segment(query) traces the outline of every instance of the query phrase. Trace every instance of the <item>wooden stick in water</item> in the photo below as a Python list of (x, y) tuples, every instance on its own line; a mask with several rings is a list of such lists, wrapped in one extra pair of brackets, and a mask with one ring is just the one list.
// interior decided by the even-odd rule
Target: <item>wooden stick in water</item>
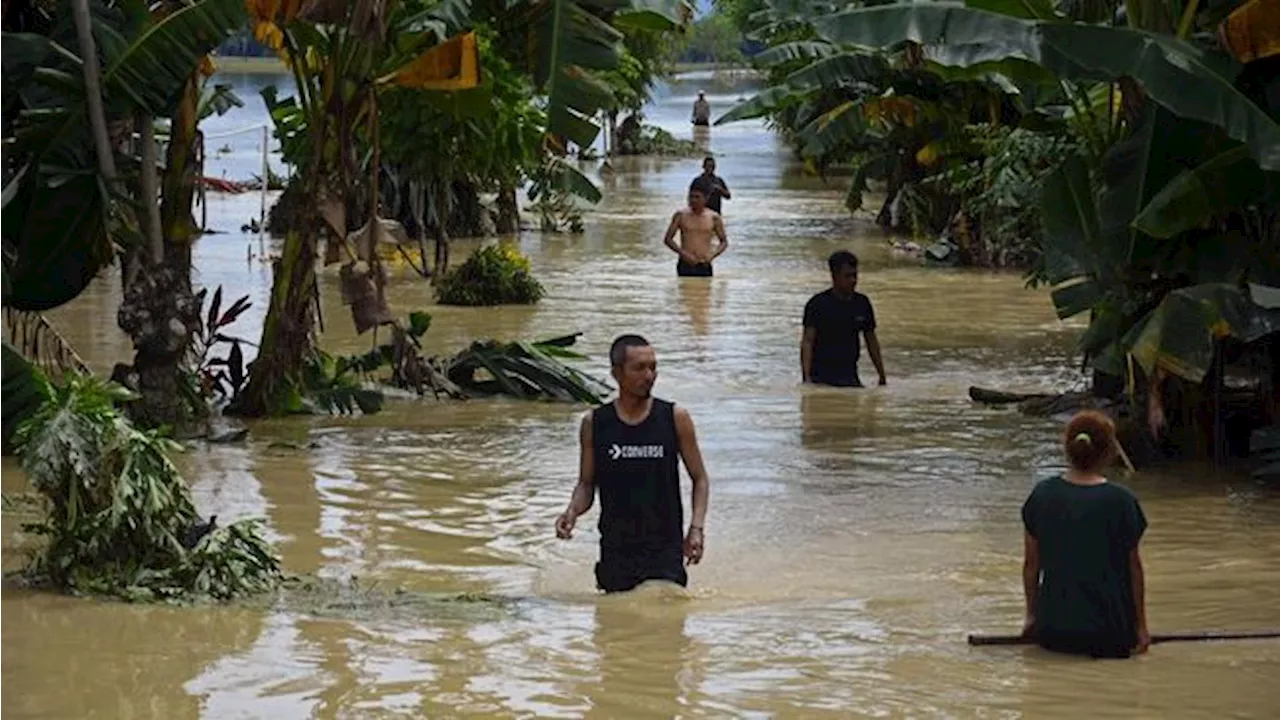
[[(1259, 631), (1206, 631), (1157, 634), (1151, 636), (1152, 644), (1171, 642), (1183, 642), (1280, 638), (1280, 630), (1261, 630)], [(1036, 644), (1033, 637), (1022, 635), (993, 635), (969, 634), (967, 643), (974, 646), (1013, 645)]]

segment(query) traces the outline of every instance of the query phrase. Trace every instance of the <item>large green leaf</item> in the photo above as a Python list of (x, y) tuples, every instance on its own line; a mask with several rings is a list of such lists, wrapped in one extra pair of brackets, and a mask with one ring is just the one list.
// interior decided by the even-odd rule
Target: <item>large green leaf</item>
[(1280, 311), (1264, 308), (1256, 304), (1237, 285), (1214, 283), (1193, 286), (1170, 292), (1152, 313), (1133, 341), (1130, 352), (1146, 373), (1151, 374), (1159, 367), (1172, 374), (1195, 383), (1201, 382), (1213, 362), (1216, 339), (1229, 337), (1247, 343), (1269, 334), (1280, 332)]
[(565, 137), (579, 146), (591, 146), (599, 131), (593, 117), (602, 109), (611, 106), (614, 96), (609, 86), (592, 73), (613, 70), (619, 66), (621, 32), (596, 16), (612, 13), (616, 22), (652, 30), (671, 29), (678, 25), (680, 8), (685, 4), (679, 0), (576, 0), (518, 0), (516, 8), (526, 13), (529, 19), (530, 45), (533, 51), (532, 66), (535, 87), (547, 96), (549, 129), (551, 134)]
[(49, 397), (48, 386), (37, 368), (27, 361), (8, 341), (4, 341), (2, 352), (2, 402), (3, 412), (2, 443), (4, 452), (9, 453), (10, 442), (16, 429), (21, 422), (34, 414)]
[(831, 56), (840, 52), (840, 48), (834, 44), (818, 41), (794, 41), (780, 44), (767, 49), (756, 55), (752, 59), (755, 63), (765, 66), (770, 66), (798, 60), (813, 60)]
[(1269, 199), (1280, 197), (1280, 173), (1264, 172), (1250, 156), (1242, 144), (1217, 155), (1196, 167), (1184, 171), (1163, 187), (1146, 205), (1132, 223), (1135, 228), (1153, 237), (1166, 239), (1202, 225), (1213, 217)]
[(1048, 281), (1055, 285), (1085, 274), (1099, 274), (1103, 269), (1097, 259), (1100, 249), (1104, 249), (1097, 207), (1087, 165), (1080, 157), (1071, 156), (1045, 178), (1041, 194), (1041, 214), (1045, 237), (1044, 258)]
[(1150, 98), (1179, 116), (1195, 119), (1223, 128), (1229, 136), (1245, 144), (1262, 168), (1280, 171), (1280, 124), (1232, 85), (1240, 67), (1229, 59), (1173, 37), (1131, 29), (1019, 19), (966, 7), (962, 4), (941, 2), (903, 4), (848, 10), (815, 21), (819, 34), (830, 42), (888, 49), (908, 40), (924, 44), (969, 46), (964, 58), (949, 58), (949, 64), (972, 64), (1015, 57), (1034, 61), (1065, 79), (1106, 81), (1129, 76), (1141, 84)]
[(796, 91), (787, 85), (781, 85), (766, 89), (749, 99), (735, 106), (715, 121), (717, 126), (742, 120), (757, 118), (767, 116), (782, 106), (795, 100), (797, 96)]
[(66, 175), (45, 175), (28, 172), (21, 180), (22, 188), (4, 210), (4, 225), (15, 247), (15, 256), (10, 272), (10, 287), (5, 302), (9, 307), (30, 312), (43, 312), (66, 303), (78, 296), (102, 269), (112, 262), (113, 253), (106, 229), (106, 207), (108, 193), (96, 174), (83, 172)]
[(198, 0), (143, 28), (141, 34), (130, 38), (119, 37), (117, 43), (102, 42), (104, 58), (103, 89), (109, 103), (120, 97), (129, 98), (134, 108), (156, 116), (168, 115), (181, 89), (202, 58), (246, 24), (247, 16), (244, 0)]

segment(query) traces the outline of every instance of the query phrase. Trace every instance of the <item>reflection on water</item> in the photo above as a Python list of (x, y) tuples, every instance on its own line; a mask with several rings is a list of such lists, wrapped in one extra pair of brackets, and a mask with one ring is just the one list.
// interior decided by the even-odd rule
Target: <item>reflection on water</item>
[[(1035, 390), (1078, 384), (1068, 355), (1078, 329), (1055, 321), (1049, 300), (1011, 275), (922, 269), (894, 258), (868, 220), (848, 216), (839, 189), (800, 173), (758, 122), (711, 128), (709, 145), (734, 193), (728, 225), (732, 243), (711, 280), (678, 279), (661, 237), (700, 159), (619, 158), (582, 236), (528, 234), (515, 239), (549, 294), (536, 308), (445, 308), (407, 268), (394, 269), (389, 298), (396, 314), (430, 306), (429, 352), (453, 352), (481, 335), (513, 340), (582, 331), (587, 370), (605, 376), (607, 346), (618, 333), (640, 331), (656, 345), (661, 371), (657, 392), (690, 409), (712, 479), (706, 560), (692, 569), (689, 596), (598, 597), (594, 591), (595, 513), (583, 518), (574, 541), (555, 541), (551, 528), (576, 478), (578, 407), (505, 401), (397, 402), (376, 417), (293, 419), (256, 423), (245, 446), (196, 447), (174, 459), (190, 480), (200, 509), (224, 519), (265, 515), (288, 569), (432, 592), (485, 592), (521, 599), (510, 610), (404, 617), (314, 617), (288, 610), (129, 607), (9, 591), (3, 604), (3, 711), (12, 717), (321, 718), (494, 716), (623, 717), (1272, 717), (1279, 706), (1280, 642), (1163, 645), (1135, 662), (1081, 663), (1026, 649), (969, 649), (965, 633), (1012, 631), (1021, 619), (1019, 506), (1036, 478), (1059, 467), (1054, 423), (969, 403), (968, 385)], [(1179, 473), (1130, 478), (1152, 522), (1145, 542), (1152, 630), (1279, 627), (1280, 498), (1275, 490), (1190, 467)], [(844, 247), (862, 258), (860, 287), (875, 303), (890, 385), (857, 390), (802, 387), (799, 382), (800, 313), (806, 299), (827, 285), (825, 256)], [(197, 247), (198, 281), (253, 300), (238, 334), (255, 336), (267, 303), (269, 268), (245, 257), (256, 238), (233, 232), (257, 211), (257, 198), (211, 198), (211, 222), (233, 233), (203, 237)], [(106, 372), (129, 351), (114, 322), (119, 282), (110, 274), (53, 319), (95, 368)], [(369, 338), (355, 336), (329, 270), (321, 276), (326, 348), (345, 353), (368, 349)], [(662, 87), (645, 118), (686, 139), (694, 85)], [(702, 79), (717, 116), (744, 91)], [(13, 566), (16, 517), (3, 517), (6, 566)], [(6, 458), (3, 489), (21, 489), (24, 478)], [(305, 452), (271, 445), (314, 443)]]

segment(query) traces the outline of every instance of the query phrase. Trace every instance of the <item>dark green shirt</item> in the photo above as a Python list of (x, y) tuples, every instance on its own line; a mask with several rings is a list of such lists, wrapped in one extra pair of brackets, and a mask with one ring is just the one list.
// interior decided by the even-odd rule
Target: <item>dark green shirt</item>
[(1036, 601), (1036, 635), (1041, 644), (1052, 649), (1096, 655), (1126, 655), (1136, 642), (1136, 610), (1129, 559), (1130, 553), (1137, 546), (1148, 524), (1136, 497), (1125, 487), (1109, 482), (1092, 486), (1075, 485), (1060, 476), (1039, 482), (1021, 508), (1025, 530), (1038, 541), (1041, 575)]

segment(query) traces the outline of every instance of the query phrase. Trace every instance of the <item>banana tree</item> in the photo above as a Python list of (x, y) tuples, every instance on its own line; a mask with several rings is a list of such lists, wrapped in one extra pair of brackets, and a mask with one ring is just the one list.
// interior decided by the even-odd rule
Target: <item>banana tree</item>
[[(385, 307), (382, 272), (375, 248), (384, 230), (377, 209), (381, 162), (376, 118), (379, 93), (390, 86), (444, 93), (464, 92), (480, 84), (478, 50), (470, 26), (482, 20), (497, 20), (498, 29), (522, 40), (521, 66), (531, 75), (535, 90), (545, 97), (548, 143), (563, 152), (565, 141), (590, 146), (599, 130), (591, 119), (611, 100), (608, 88), (591, 73), (616, 66), (620, 34), (598, 16), (610, 14), (615, 22), (674, 27), (680, 1), (654, 0), (633, 4), (631, 0), (526, 0), (473, 7), (464, 0), (448, 0), (435, 4), (374, 0), (354, 3), (333, 1), (253, 0), (249, 3), (257, 38), (277, 50), (290, 67), (313, 150), (305, 168), (304, 197), (318, 199), (310, 222), (288, 236), (276, 268), (271, 303), (249, 385), (236, 403), (236, 411), (253, 416), (282, 413), (284, 397), (297, 392), (302, 367), (312, 351), (317, 290), (315, 268), (318, 237), (322, 227), (347, 255), (343, 283), (360, 331), (391, 321)], [(356, 249), (348, 246), (349, 219), (354, 219), (353, 197), (366, 188), (369, 205)], [(361, 188), (359, 159), (352, 152), (363, 135), (372, 149), (368, 186)]]
[[(189, 87), (199, 79), (203, 59), (244, 22), (244, 4), (238, 0), (204, 0), (191, 3), (161, 3), (151, 7), (129, 2), (83, 2), (71, 3), (71, 22), (53, 23), (42, 33), (5, 33), (3, 46), (6, 87), (6, 159), (15, 172), (7, 185), (4, 219), (6, 306), (25, 311), (44, 311), (74, 299), (102, 269), (119, 257), (125, 261), (124, 292), (120, 325), (132, 337), (137, 353), (131, 369), (143, 398), (131, 409), (144, 424), (178, 424), (186, 410), (174, 403), (191, 328), (189, 262), (171, 263), (170, 249), (183, 248), (191, 241), (191, 188), (174, 156), (191, 148), (179, 133), (173, 133), (166, 176), (159, 178), (154, 119), (170, 116), (173, 128), (195, 127), (181, 121)], [(141, 142), (130, 140), (136, 128)]]

